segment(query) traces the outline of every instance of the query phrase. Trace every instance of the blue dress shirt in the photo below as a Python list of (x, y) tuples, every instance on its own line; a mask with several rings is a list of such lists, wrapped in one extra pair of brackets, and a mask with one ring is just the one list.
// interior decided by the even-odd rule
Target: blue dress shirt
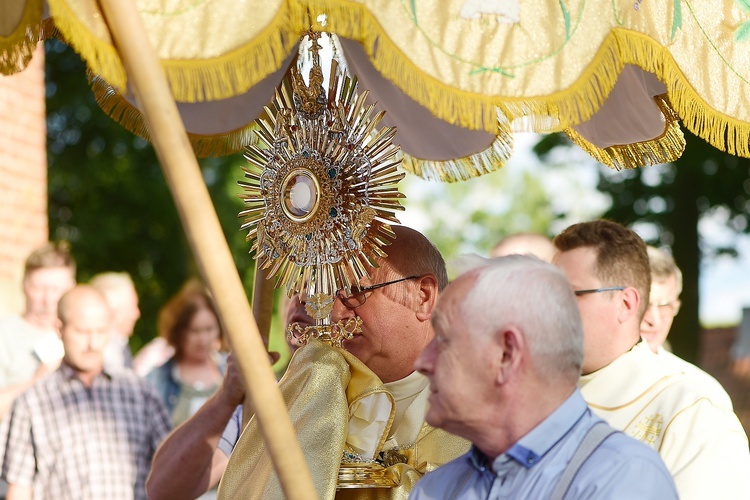
[[(562, 405), (509, 449), (492, 461), (474, 447), (466, 454), (429, 473), (419, 481), (410, 496), (410, 500), (422, 500), (443, 498), (480, 499), (511, 499), (548, 498), (558, 482), (565, 468), (588, 430), (602, 419), (592, 414), (577, 388)], [(677, 493), (671, 476), (657, 453), (643, 443), (618, 432), (606, 439), (582, 466), (569, 488), (566, 499), (678, 499)]]

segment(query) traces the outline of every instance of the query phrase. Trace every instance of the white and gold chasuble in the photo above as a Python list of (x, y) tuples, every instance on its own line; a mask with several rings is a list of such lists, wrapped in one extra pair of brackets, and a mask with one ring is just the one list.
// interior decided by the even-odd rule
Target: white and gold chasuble
[(750, 455), (747, 437), (736, 415), (720, 401), (713, 401), (711, 394), (704, 384), (672, 363), (663, 362), (658, 356), (650, 351), (644, 340), (599, 371), (580, 377), (579, 384), (583, 397), (595, 413), (602, 417), (611, 425), (657, 450), (675, 481), (681, 499), (732, 498), (750, 498)]
[[(429, 391), (421, 376), (411, 376), (397, 383), (393, 389), (396, 399), (405, 399), (408, 404), (405, 410), (399, 406), (399, 423), (393, 424), (397, 414), (394, 397), (376, 375), (353, 355), (314, 340), (296, 352), (279, 386), (286, 403), (319, 499), (348, 498), (407, 499), (412, 487), (422, 475), (466, 452), (471, 444), (467, 441), (425, 424), (424, 418)], [(283, 498), (283, 493), (262, 437), (257, 420), (252, 418), (237, 442), (219, 486), (219, 499), (245, 498), (250, 499)], [(343, 450), (365, 455), (393, 451), (407, 463), (396, 463), (387, 467), (385, 474), (396, 486), (392, 488), (364, 488), (336, 489)]]

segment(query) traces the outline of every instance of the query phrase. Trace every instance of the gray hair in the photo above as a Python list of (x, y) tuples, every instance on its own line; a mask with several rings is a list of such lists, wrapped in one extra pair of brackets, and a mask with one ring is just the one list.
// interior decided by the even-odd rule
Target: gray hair
[(103, 272), (92, 277), (88, 283), (98, 290), (105, 298), (110, 306), (116, 305), (117, 299), (123, 292), (128, 292), (134, 289), (134, 284), (132, 279), (127, 272)]
[(682, 273), (671, 255), (664, 250), (651, 246), (647, 246), (647, 250), (651, 272), (652, 282), (663, 282), (673, 276), (675, 277), (677, 293), (678, 297), (682, 291), (683, 283)]
[(533, 256), (521, 255), (511, 255), (484, 261), (484, 265), (468, 272), (475, 277), (474, 285), (464, 298), (460, 307), (461, 313), (474, 335), (488, 335), (502, 325), (513, 324), (522, 332), (528, 343), (534, 365), (539, 373), (561, 375), (576, 379), (580, 374), (583, 358), (583, 328), (578, 306), (570, 285), (562, 272), (556, 267)]

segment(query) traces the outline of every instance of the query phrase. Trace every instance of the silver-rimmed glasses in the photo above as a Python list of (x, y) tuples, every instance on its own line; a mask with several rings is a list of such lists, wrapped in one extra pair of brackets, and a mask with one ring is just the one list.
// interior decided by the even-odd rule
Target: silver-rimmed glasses
[(620, 291), (625, 290), (626, 287), (618, 286), (612, 287), (605, 287), (593, 289), (578, 290), (574, 290), (574, 294), (577, 296), (581, 296), (583, 295), (603, 292), (612, 291)]

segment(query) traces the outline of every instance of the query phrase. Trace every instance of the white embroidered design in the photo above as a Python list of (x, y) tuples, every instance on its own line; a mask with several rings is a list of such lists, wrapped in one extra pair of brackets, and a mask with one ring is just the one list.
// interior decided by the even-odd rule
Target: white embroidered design
[(520, 22), (520, 8), (518, 0), (466, 0), (460, 10), (460, 16), (466, 19), (478, 19), (485, 15), (495, 16), (498, 23), (514, 24)]

